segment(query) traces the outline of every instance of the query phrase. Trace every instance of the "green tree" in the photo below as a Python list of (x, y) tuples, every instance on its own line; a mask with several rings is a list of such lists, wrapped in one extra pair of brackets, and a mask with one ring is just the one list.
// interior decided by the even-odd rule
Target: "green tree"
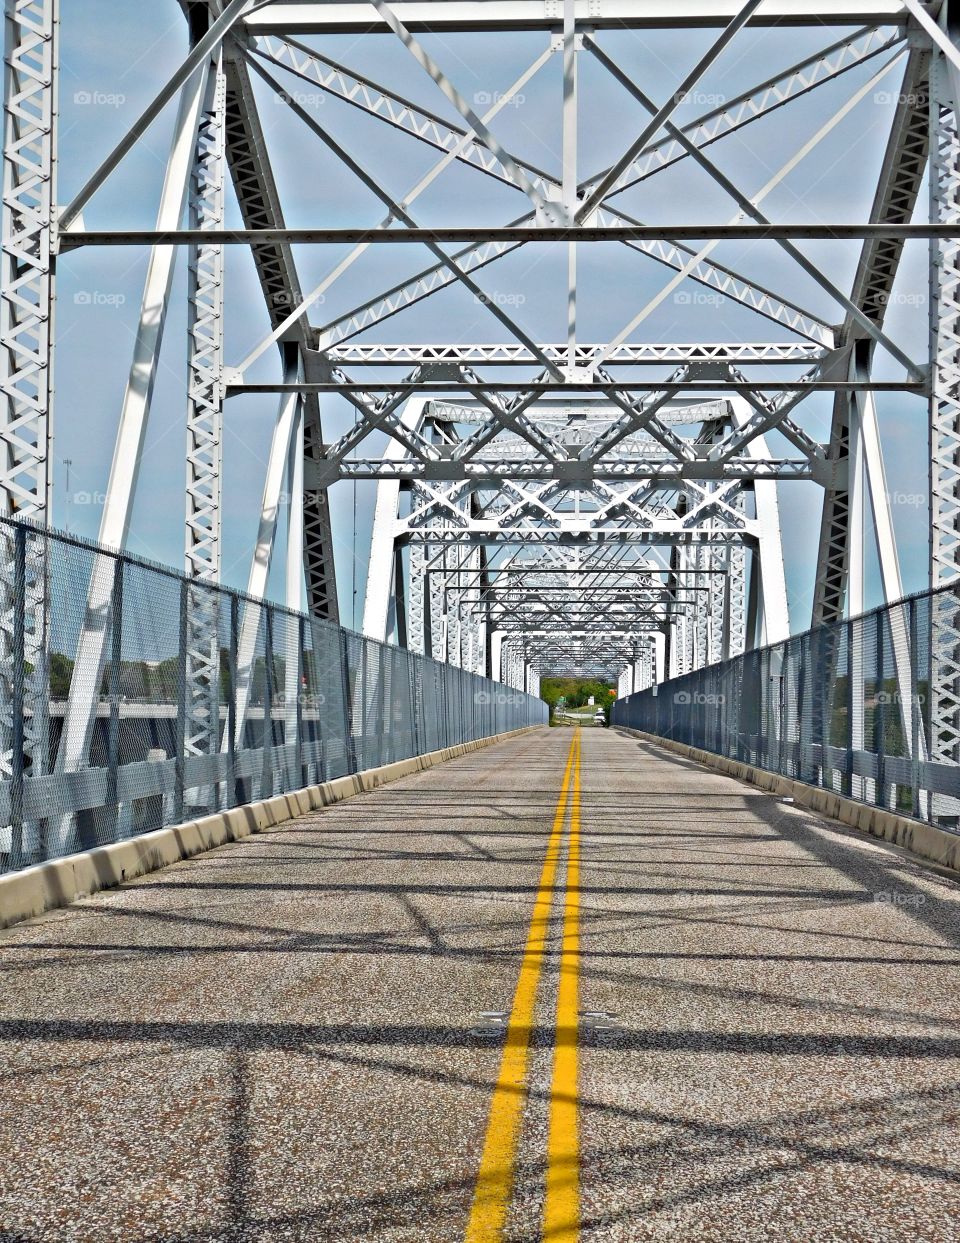
[(51, 652), (49, 663), (49, 694), (52, 699), (64, 699), (68, 698), (73, 669), (73, 661), (64, 654), (57, 652)]

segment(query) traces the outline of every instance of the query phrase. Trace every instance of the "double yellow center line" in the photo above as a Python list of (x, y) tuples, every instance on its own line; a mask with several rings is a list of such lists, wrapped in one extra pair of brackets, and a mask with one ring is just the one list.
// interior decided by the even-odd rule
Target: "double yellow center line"
[(518, 1144), (525, 1102), (537, 995), (547, 948), (550, 918), (569, 807), (563, 925), (556, 1011), (556, 1030), (548, 1132), (544, 1235), (554, 1243), (575, 1243), (579, 1236), (579, 1147), (577, 1101), (579, 984), (580, 784), (580, 732), (578, 728), (571, 743), (534, 905), (493, 1097), (465, 1243), (502, 1243), (514, 1183)]

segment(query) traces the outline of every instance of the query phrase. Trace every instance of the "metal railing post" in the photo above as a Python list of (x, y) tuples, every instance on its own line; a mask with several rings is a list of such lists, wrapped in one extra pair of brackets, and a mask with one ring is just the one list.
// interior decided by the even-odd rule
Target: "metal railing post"
[[(829, 630), (822, 631), (820, 638), (821, 659), (820, 666), (822, 680), (819, 690), (821, 756), (820, 761), (820, 783), (824, 788), (828, 786), (828, 776), (832, 771), (829, 757), (832, 735), (832, 713), (833, 695), (831, 694), (830, 675), (833, 664), (832, 658), (837, 642), (837, 631), (835, 626), (831, 626)], [(829, 785), (832, 789), (832, 776), (829, 776)]]
[(920, 736), (921, 712), (918, 670), (918, 634), (917, 601), (914, 597), (908, 602), (908, 619), (910, 666), (910, 686), (911, 706), (910, 717), (911, 739), (910, 751), (912, 772), (911, 779), (911, 809), (914, 816), (919, 818), (921, 814), (920, 785), (921, 781), (920, 754)]
[(229, 592), (229, 627), (228, 675), (227, 728), (226, 749), (228, 769), (228, 775), (226, 795), (228, 806), (238, 806), (240, 799), (240, 792), (236, 768), (237, 720), (238, 715), (237, 696), (238, 674), (238, 658), (240, 623), (239, 616), (239, 598), (235, 592)]
[(339, 631), (339, 638), (341, 653), (341, 671), (344, 726), (344, 743), (347, 772), (352, 774), (357, 772), (357, 756), (353, 733), (353, 701), (349, 668), (349, 652), (347, 632), (342, 627)]
[(308, 681), (310, 689), (305, 701), (311, 705), (314, 715), (311, 731), (312, 752), (315, 757), (312, 762), (314, 775), (313, 782), (321, 782), (327, 780), (325, 732), (321, 711), (327, 699), (320, 687), (320, 656), (318, 648), (318, 625), (306, 616), (304, 625), (310, 627), (312, 660), (309, 680), (304, 674), (304, 680)]
[(759, 727), (759, 734), (757, 744), (758, 767), (768, 768), (767, 757), (769, 746), (770, 714), (770, 707), (769, 660), (767, 652), (761, 651), (759, 655), (759, 690), (761, 698), (760, 707), (758, 715)]
[(11, 818), (11, 869), (23, 866), (24, 753), (25, 733), (25, 618), (26, 586), (26, 529), (18, 526), (14, 532), (14, 574), (11, 689), (12, 701), (10, 814)]
[(808, 774), (812, 766), (807, 763), (811, 745), (809, 724), (813, 722), (813, 710), (810, 704), (809, 682), (813, 668), (812, 650), (813, 646), (809, 635), (798, 641), (799, 651), (796, 678), (796, 700), (795, 704), (796, 752), (793, 776), (804, 781), (808, 780)]
[(304, 654), (306, 630), (306, 618), (302, 615), (297, 618), (298, 631), (296, 693), (297, 698), (295, 719), (296, 737), (295, 742), (296, 770), (300, 787), (306, 784), (305, 779), (303, 753), (304, 718), (303, 711)]
[(876, 617), (877, 666), (876, 670), (877, 692), (875, 698), (874, 738), (877, 758), (875, 804), (880, 807), (887, 807), (885, 772), (886, 689), (884, 684), (885, 678), (884, 645), (884, 625), (885, 609), (877, 609)]
[(847, 740), (846, 771), (844, 777), (844, 793), (849, 797), (853, 797), (853, 748), (854, 730), (855, 692), (854, 683), (857, 664), (854, 654), (854, 622), (850, 620), (846, 623), (847, 637)]
[(418, 653), (410, 653), (408, 663), (410, 691), (410, 707), (414, 748), (415, 754), (421, 754), (423, 745), (421, 739), (421, 718), (422, 661)]
[(114, 827), (111, 839), (115, 839), (119, 812), (118, 781), (122, 644), (124, 559), (117, 555), (114, 565), (114, 577), (111, 595), (111, 645), (109, 691), (108, 761), (108, 784), (107, 803)]
[(273, 619), (273, 611), (271, 605), (263, 604), (264, 633), (264, 692), (262, 741), (263, 747), (263, 757), (260, 798), (272, 798), (274, 788), (273, 773)]
[(185, 578), (180, 581), (179, 606), (179, 647), (177, 689), (177, 709), (175, 737), (173, 823), (181, 823), (184, 817), (185, 789), (186, 714), (187, 706), (187, 648), (190, 581)]
[(786, 775), (788, 768), (787, 758), (789, 714), (787, 704), (787, 681), (791, 660), (789, 645), (784, 644), (778, 650), (780, 661), (780, 670), (777, 676), (776, 716), (777, 752), (777, 772)]
[[(389, 707), (386, 683), (386, 647), (382, 643), (377, 646), (377, 664), (379, 683), (380, 710), (378, 715), (381, 728), (381, 740), (378, 747), (377, 761), (379, 765), (387, 763), (393, 758), (392, 740), (388, 724), (389, 720)], [(371, 712), (371, 718), (375, 715)]]

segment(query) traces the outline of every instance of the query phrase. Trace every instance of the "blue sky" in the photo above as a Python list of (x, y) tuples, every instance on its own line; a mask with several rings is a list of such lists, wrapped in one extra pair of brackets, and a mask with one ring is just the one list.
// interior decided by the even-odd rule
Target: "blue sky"
[[(54, 522), (96, 536), (148, 256), (144, 250), (103, 250), (67, 254), (58, 267)], [(59, 200), (66, 203), (177, 66), (185, 51), (185, 22), (175, 0), (133, 6), (118, 0), (86, 0), (63, 11)], [(171, 564), (182, 563), (186, 334), (184, 258), (180, 258), (131, 531), (130, 549)], [(763, 204), (774, 220), (865, 220), (899, 84), (900, 68), (894, 69)], [(382, 219), (383, 207), (266, 87), (257, 91), (289, 225), (370, 225)], [(926, 586), (927, 414), (922, 399), (880, 394), (878, 404), (906, 590)], [(228, 401), (224, 453), (224, 580), (235, 587), (245, 584), (275, 403), (269, 395)], [(709, 149), (711, 158), (750, 195), (887, 59), (883, 56)], [(608, 340), (671, 275), (666, 269), (617, 245), (580, 246), (580, 339)], [(743, 31), (677, 115), (681, 122), (841, 37), (843, 31)], [(542, 247), (528, 247), (486, 269), (478, 279), (486, 292), (508, 296), (517, 319), (536, 340), (564, 338), (566, 260)], [(436, 153), (320, 93), (303, 104), (393, 195), (401, 196), (436, 159)], [(509, 37), (424, 36), (424, 42), (464, 95), (479, 106), (506, 88), (544, 47), (546, 35), (530, 32)], [(84, 212), (87, 227), (153, 227), (172, 122), (171, 106), (103, 187)], [(586, 52), (580, 58), (580, 174), (587, 175), (617, 158), (640, 129), (646, 114)], [(494, 123), (495, 133), (511, 150), (554, 174), (559, 170), (560, 57), (555, 56)], [(597, 40), (657, 101), (669, 95), (715, 35), (708, 32), (606, 32)], [(453, 166), (413, 208), (418, 223), (504, 223), (526, 211), (522, 196), (473, 170)], [(650, 223), (731, 219), (729, 200), (689, 160), (620, 197), (622, 207)], [(505, 340), (507, 331), (466, 290), (452, 289), (385, 323), (363, 340)], [(669, 297), (633, 338), (650, 340), (787, 340), (790, 334), (729, 302), (689, 305)], [(395, 40), (343, 37), (311, 40), (320, 50), (454, 120), (449, 104)], [(802, 482), (779, 487), (793, 629), (808, 625), (815, 562), (820, 490)], [(836, 323), (843, 312), (773, 244), (726, 243), (714, 257)], [(332, 502), (342, 612), (349, 625), (354, 581), (361, 618), (373, 485), (358, 486), (354, 529), (352, 484), (335, 487)], [(430, 262), (424, 248), (373, 247), (310, 316), (320, 324)], [(252, 263), (239, 248), (229, 248), (225, 286), (228, 365), (238, 363), (268, 328)], [(915, 358), (926, 353), (926, 247), (909, 245), (886, 325), (891, 336)], [(801, 247), (841, 287), (849, 287), (859, 244), (805, 242)], [(317, 283), (342, 255), (342, 248), (311, 247), (296, 253), (305, 289)], [(822, 439), (829, 427), (830, 402), (816, 395), (801, 406), (803, 426)], [(332, 398), (323, 407), (324, 431), (329, 440), (353, 421), (344, 402)], [(270, 349), (247, 378), (278, 379), (278, 356)], [(896, 364), (879, 357), (877, 377), (902, 378)], [(286, 88), (309, 94), (308, 87), (275, 71)], [(876, 574), (870, 570), (867, 603), (876, 600)], [(227, 220), (240, 223), (230, 190)], [(378, 452), (383, 442), (371, 437), (364, 452)]]

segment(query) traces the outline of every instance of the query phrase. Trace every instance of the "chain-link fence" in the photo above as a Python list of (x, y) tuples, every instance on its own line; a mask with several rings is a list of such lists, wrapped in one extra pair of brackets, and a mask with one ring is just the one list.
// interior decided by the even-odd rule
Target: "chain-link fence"
[(847, 621), (832, 623), (631, 695), (613, 705), (612, 723), (653, 734), (757, 766), (873, 805), (958, 831), (960, 820), (960, 585), (914, 596)]
[(427, 657), (362, 637), (331, 623), (188, 578), (170, 569), (28, 524), (0, 518), (0, 552), (4, 565), (0, 660), (0, 866), (3, 872), (440, 748), (547, 721), (547, 705), (532, 696)]

